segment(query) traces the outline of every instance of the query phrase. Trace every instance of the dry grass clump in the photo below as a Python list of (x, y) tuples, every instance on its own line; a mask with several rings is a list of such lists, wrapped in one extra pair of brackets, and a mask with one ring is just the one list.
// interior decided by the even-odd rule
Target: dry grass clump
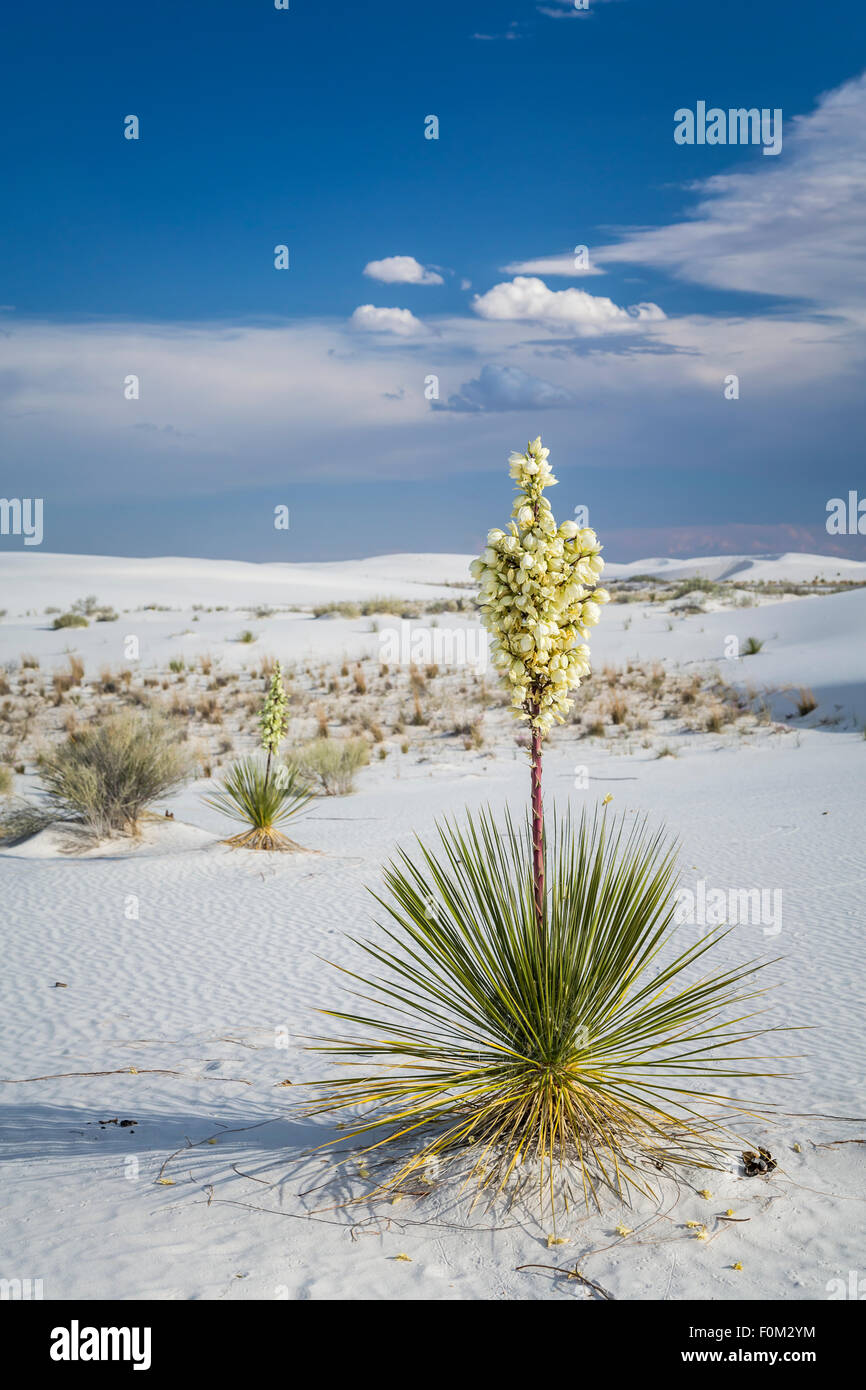
[(615, 693), (608, 702), (607, 711), (608, 721), (615, 725), (621, 725), (625, 724), (628, 714), (628, 703), (624, 696), (619, 693)]
[(799, 717), (804, 717), (816, 709), (818, 705), (818, 701), (812, 690), (806, 687), (800, 687), (798, 693), (796, 700), (796, 704), (797, 712)]

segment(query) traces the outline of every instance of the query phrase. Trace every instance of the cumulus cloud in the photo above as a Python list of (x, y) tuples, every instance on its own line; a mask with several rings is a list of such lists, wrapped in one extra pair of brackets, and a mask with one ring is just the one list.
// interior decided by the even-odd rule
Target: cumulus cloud
[(483, 367), (479, 377), (465, 383), (458, 392), (450, 396), (447, 404), (433, 402), (434, 408), (457, 412), (476, 413), (484, 411), (497, 412), (525, 409), (564, 407), (575, 403), (574, 393), (565, 388), (530, 374), (517, 367), (488, 364)]
[(356, 308), (351, 318), (351, 322), (354, 327), (364, 332), (393, 335), (404, 338), (423, 335), (426, 331), (424, 325), (410, 310), (396, 307), (379, 307), (368, 304)]
[(583, 290), (572, 288), (559, 291), (551, 290), (539, 277), (517, 276), (512, 281), (500, 283), (482, 295), (476, 295), (471, 303), (473, 308), (483, 319), (532, 322), (580, 336), (590, 336), (632, 330), (665, 320), (664, 312), (655, 304), (646, 303), (624, 308), (617, 306), (609, 298), (593, 296)]
[(370, 262), (364, 268), (364, 275), (384, 283), (400, 283), (422, 285), (440, 285), (444, 283), (443, 277), (433, 270), (424, 266), (411, 256), (401, 256), (397, 255)]

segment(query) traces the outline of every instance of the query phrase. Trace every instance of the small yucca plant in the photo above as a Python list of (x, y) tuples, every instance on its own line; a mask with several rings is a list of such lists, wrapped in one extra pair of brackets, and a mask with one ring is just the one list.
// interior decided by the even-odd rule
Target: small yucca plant
[(229, 838), (227, 842), (235, 847), (273, 851), (299, 850), (300, 846), (281, 832), (279, 826), (300, 811), (316, 795), (298, 770), (281, 766), (272, 772), (272, 761), (288, 728), (287, 699), (283, 686), (280, 663), (276, 662), (260, 717), (261, 747), (267, 756), (264, 765), (255, 757), (243, 759), (230, 768), (218, 793), (204, 800), (210, 805), (249, 827), (246, 831)]
[(228, 838), (227, 843), (238, 848), (285, 851), (297, 850), (302, 847), (283, 834), (279, 827), (306, 806), (315, 794), (295, 771), (281, 767), (272, 776), (268, 767), (254, 756), (238, 762), (229, 769), (218, 792), (205, 799), (207, 804), (248, 826), (248, 830)]
[(569, 816), (547, 836), (542, 799), (542, 741), (554, 722), (563, 722), (571, 705), (570, 692), (590, 670), (586, 638), (609, 596), (598, 582), (603, 565), (595, 532), (569, 521), (557, 526), (543, 491), (555, 481), (539, 438), (509, 460), (518, 491), (508, 531), (492, 530), (483, 556), (473, 565), (495, 662), (512, 688), (512, 712), (530, 725), (531, 811), (521, 829), (486, 812), (462, 833), (452, 824), (439, 826), (440, 851), (421, 850), (420, 862), (404, 854), (384, 874), (391, 898), (379, 900), (390, 916), (382, 944), (360, 943), (385, 974), (357, 978), (374, 1002), (374, 1012), (326, 1011), (361, 1030), (360, 1035), (317, 1044), (362, 1072), (325, 1081), (321, 1110), (361, 1109), (354, 1133), (371, 1137), (371, 1148), (397, 1142), (402, 1149), (388, 1181), (394, 1186), (435, 1160), (470, 1158), (470, 1172), (493, 1196), (528, 1168), (554, 1204), (557, 1172), (568, 1195), (572, 1164), (587, 1202), (605, 1185), (626, 1198), (661, 1166), (716, 1163), (726, 1141), (708, 1108), (741, 1105), (721, 1094), (731, 1080), (754, 1075), (736, 1049), (762, 1031), (745, 1023), (742, 1006), (756, 991), (742, 988), (753, 964), (692, 980), (692, 969), (718, 939), (716, 932), (681, 948), (670, 943), (675, 908), (673, 852), (658, 833), (607, 825), (604, 811), (574, 828)]

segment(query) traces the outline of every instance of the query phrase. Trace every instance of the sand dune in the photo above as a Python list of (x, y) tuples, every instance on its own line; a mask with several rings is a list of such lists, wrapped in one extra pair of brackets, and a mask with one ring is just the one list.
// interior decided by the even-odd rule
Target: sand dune
[[(317, 801), (292, 833), (314, 854), (265, 856), (226, 848), (227, 823), (202, 800), (213, 784), (199, 780), (166, 802), (175, 818), (149, 822), (140, 843), (106, 842), (79, 853), (57, 826), (0, 856), (5, 962), (0, 983), (0, 1150), (5, 1172), (0, 1234), (6, 1270), (44, 1279), (44, 1298), (382, 1299), (574, 1299), (590, 1291), (517, 1268), (538, 1261), (564, 1265), (578, 1251), (584, 1268), (619, 1299), (815, 1300), (860, 1265), (863, 1176), (857, 1146), (824, 1147), (862, 1133), (866, 1047), (862, 1024), (866, 672), (866, 589), (735, 607), (709, 595), (705, 611), (686, 613), (659, 603), (611, 604), (592, 642), (595, 668), (664, 669), (767, 691), (773, 717), (756, 728), (676, 735), (664, 702), (651, 728), (616, 743), (568, 726), (553, 734), (546, 757), (547, 797), (577, 808), (610, 793), (615, 811), (646, 813), (681, 837), (683, 883), (781, 894), (778, 919), (739, 923), (720, 946), (726, 965), (767, 954), (777, 957), (766, 1022), (812, 1028), (777, 1050), (798, 1053), (789, 1075), (757, 1089), (777, 1107), (776, 1123), (754, 1122), (746, 1138), (769, 1146), (780, 1164), (772, 1179), (750, 1180), (734, 1169), (663, 1190), (663, 1218), (650, 1201), (570, 1218), (559, 1233), (571, 1244), (548, 1255), (546, 1226), (522, 1210), (511, 1211), (494, 1236), (489, 1215), (450, 1186), (381, 1210), (342, 1206), (367, 1189), (356, 1164), (333, 1173), (313, 1149), (340, 1137), (326, 1119), (306, 1119), (295, 1101), (299, 1086), (331, 1069), (304, 1044), (323, 1027), (318, 1009), (347, 1006), (333, 962), (360, 969), (363, 953), (347, 936), (366, 936), (383, 862), (416, 834), (430, 840), (436, 818), (483, 804), (523, 811), (528, 771), (504, 712), (479, 750), (441, 732), (404, 755), (399, 738), (385, 737), (388, 757), (363, 769), (354, 795)], [(315, 620), (307, 610), (254, 619), (245, 604), (297, 605), (385, 593), (414, 598), (459, 595), (468, 557), (396, 555), (334, 565), (259, 565), (197, 561), (7, 554), (0, 555), (0, 661), (16, 668), (23, 650), (36, 653), (46, 673), (80, 655), (88, 678), (121, 664), (124, 635), (140, 635), (140, 673), (166, 677), (170, 660), (212, 655), (215, 671), (244, 669), (273, 654), (288, 662), (376, 661), (381, 637), (368, 618)], [(797, 580), (866, 577), (866, 567), (814, 555), (640, 561), (607, 573)], [(42, 610), (92, 593), (121, 611), (120, 621), (55, 632)], [(792, 690), (811, 686), (819, 703), (806, 717), (796, 715)], [(718, 1239), (700, 1245), (686, 1221), (718, 1224)], [(475, 616), (447, 613), (436, 620), (457, 629)], [(730, 1207), (741, 1220), (724, 1227), (715, 1217)], [(256, 630), (251, 647), (236, 640), (247, 624)], [(33, 795), (32, 766), (16, 788)], [(750, 635), (762, 644), (754, 656), (741, 655)], [(614, 1228), (623, 1220), (637, 1235), (619, 1239)], [(151, 602), (176, 611), (141, 612)]]

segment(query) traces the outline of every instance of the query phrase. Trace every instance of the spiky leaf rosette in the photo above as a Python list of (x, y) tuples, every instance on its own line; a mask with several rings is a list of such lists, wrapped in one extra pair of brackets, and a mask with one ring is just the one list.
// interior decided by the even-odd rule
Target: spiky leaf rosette
[(230, 838), (227, 842), (235, 847), (268, 850), (298, 850), (300, 846), (283, 834), (278, 827), (302, 810), (316, 795), (297, 770), (281, 767), (276, 776), (271, 776), (258, 758), (246, 758), (233, 765), (225, 775), (222, 786), (214, 795), (204, 799), (207, 804), (249, 827), (247, 831)]
[(473, 576), (479, 581), (483, 620), (492, 637), (491, 658), (512, 686), (512, 712), (546, 734), (555, 720), (561, 723), (572, 704), (569, 694), (590, 671), (587, 631), (599, 621), (600, 607), (610, 596), (597, 582), (604, 566), (595, 532), (568, 520), (557, 526), (544, 490), (556, 483), (539, 436), (523, 454), (512, 453), (509, 459), (511, 475), (517, 482), (518, 491), (507, 532), (490, 530), (483, 555), (470, 566)]
[(381, 970), (371, 977), (346, 971), (361, 986), (364, 1012), (324, 1012), (353, 1026), (354, 1036), (314, 1042), (355, 1072), (325, 1081), (313, 1113), (354, 1110), (350, 1136), (370, 1136), (370, 1148), (399, 1144), (388, 1188), (398, 1185), (436, 1161), (470, 1159), (471, 1172), (492, 1197), (516, 1179), (540, 1183), (553, 1202), (553, 1181), (576, 1174), (587, 1202), (605, 1185), (627, 1198), (632, 1187), (648, 1191), (658, 1164), (713, 1166), (731, 1149), (707, 1107), (735, 1114), (745, 1104), (720, 1093), (734, 1080), (761, 1075), (737, 1049), (762, 1032), (741, 1009), (758, 992), (747, 983), (756, 963), (694, 978), (694, 968), (724, 932), (678, 944), (674, 927), (675, 854), (662, 834), (599, 815), (558, 822), (545, 846), (547, 878), (552, 885), (543, 939), (538, 933), (533, 903), (531, 827), (499, 826), (489, 811), (469, 819), (465, 833), (449, 822), (439, 825), (440, 851), (421, 848), (420, 860), (401, 852), (384, 874), (390, 896), (377, 899), (390, 918), (379, 940), (358, 943)]
[(276, 661), (268, 693), (260, 717), (261, 746), (270, 755), (275, 755), (288, 728), (287, 697), (282, 684), (282, 675), (280, 663)]

